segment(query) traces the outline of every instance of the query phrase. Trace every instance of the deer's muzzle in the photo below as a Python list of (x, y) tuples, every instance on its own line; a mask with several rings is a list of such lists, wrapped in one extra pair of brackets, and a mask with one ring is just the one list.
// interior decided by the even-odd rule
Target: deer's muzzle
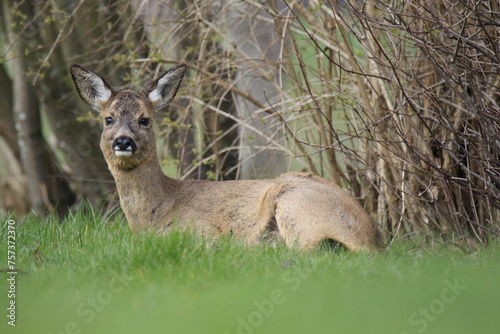
[(126, 136), (122, 136), (115, 139), (112, 146), (116, 156), (130, 156), (137, 150), (137, 146), (135, 142), (132, 138)]

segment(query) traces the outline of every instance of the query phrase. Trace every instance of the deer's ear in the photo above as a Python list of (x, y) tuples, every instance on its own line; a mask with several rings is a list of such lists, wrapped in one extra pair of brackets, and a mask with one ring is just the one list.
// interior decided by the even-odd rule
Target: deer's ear
[(71, 74), (77, 90), (82, 100), (91, 106), (94, 110), (100, 111), (105, 103), (109, 101), (113, 92), (113, 90), (109, 84), (101, 77), (95, 73), (84, 68), (78, 65), (71, 65)]
[(152, 82), (149, 85), (145, 90), (145, 91), (153, 105), (155, 109), (159, 109), (172, 101), (176, 94), (178, 90), (186, 70), (186, 65), (181, 64), (174, 67)]

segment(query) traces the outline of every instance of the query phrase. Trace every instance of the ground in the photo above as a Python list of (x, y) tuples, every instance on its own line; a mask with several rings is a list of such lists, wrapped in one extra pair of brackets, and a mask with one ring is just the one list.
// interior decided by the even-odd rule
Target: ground
[[(4, 218), (0, 235), (3, 245), (0, 251), (1, 265), (0, 303), (3, 307), (0, 333), (108, 333), (274, 333), (440, 333), (497, 333), (500, 325), (500, 250), (495, 244), (473, 250), (456, 247), (452, 243), (428, 245), (414, 241), (400, 241), (392, 244), (389, 250), (378, 254), (354, 254), (343, 250), (321, 249), (305, 254), (283, 247), (266, 246), (249, 249), (234, 240), (222, 239), (210, 244), (190, 234), (177, 232), (164, 236), (131, 233), (120, 213), (102, 216), (89, 209), (83, 209), (61, 221), (54, 217), (43, 219), (30, 217), (22, 222), (10, 216), (15, 222), (15, 262), (17, 274), (11, 276), (7, 263), (8, 217)], [(15, 301), (15, 327), (9, 324), (9, 306)]]

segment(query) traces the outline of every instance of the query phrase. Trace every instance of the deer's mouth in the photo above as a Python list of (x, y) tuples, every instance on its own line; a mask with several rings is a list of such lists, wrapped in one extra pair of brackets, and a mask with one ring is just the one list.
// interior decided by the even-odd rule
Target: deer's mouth
[(131, 150), (125, 150), (115, 149), (114, 151), (116, 156), (119, 157), (128, 157), (132, 155), (133, 153), (134, 152), (130, 149)]

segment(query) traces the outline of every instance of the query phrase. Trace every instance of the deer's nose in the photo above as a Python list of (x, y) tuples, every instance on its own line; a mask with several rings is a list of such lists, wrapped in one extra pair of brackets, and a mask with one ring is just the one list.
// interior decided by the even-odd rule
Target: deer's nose
[(114, 150), (116, 155), (131, 155), (137, 148), (136, 144), (132, 138), (126, 136), (122, 136), (115, 139), (112, 146)]

